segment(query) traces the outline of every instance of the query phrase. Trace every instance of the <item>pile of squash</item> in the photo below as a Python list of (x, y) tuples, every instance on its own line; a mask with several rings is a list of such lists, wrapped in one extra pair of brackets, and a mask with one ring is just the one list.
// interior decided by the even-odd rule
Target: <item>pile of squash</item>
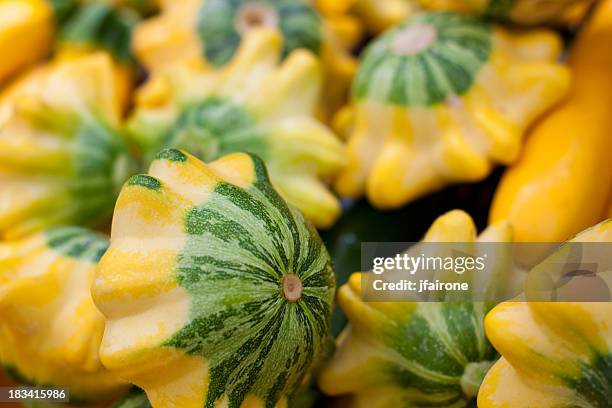
[[(612, 406), (612, 303), (485, 302), (470, 298), (461, 302), (366, 302), (359, 269), (359, 245), (362, 241), (485, 242), (612, 242), (612, 0), (0, 0), (0, 258), (0, 386), (52, 386), (70, 390), (70, 404), (29, 401), (13, 407), (190, 408), (423, 407), (542, 408)], [(390, 226), (375, 233), (375, 224)]]

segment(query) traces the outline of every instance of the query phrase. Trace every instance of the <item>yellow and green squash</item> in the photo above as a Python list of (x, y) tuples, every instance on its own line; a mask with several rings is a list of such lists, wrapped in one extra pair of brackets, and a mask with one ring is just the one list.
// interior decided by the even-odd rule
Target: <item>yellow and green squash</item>
[(10, 242), (0, 243), (0, 364), (20, 382), (37, 385), (64, 387), (69, 389), (71, 400), (89, 401), (112, 398), (127, 389), (125, 383), (119, 380), (101, 365), (98, 352), (104, 329), (104, 318), (94, 305), (90, 292), (90, 286), (93, 282), (96, 264), (108, 246), (108, 239), (87, 229), (61, 226), (48, 229), (23, 239)]
[(569, 87), (570, 71), (556, 61), (562, 48), (558, 35), (548, 31), (510, 32), (472, 17), (446, 12), (429, 12), (416, 15), (373, 41), (366, 50), (353, 86), (353, 104), (350, 112), (342, 112), (349, 123), (342, 126), (348, 133), (348, 165), (336, 180), (336, 189), (342, 196), (357, 197), (365, 193), (371, 202), (378, 208), (398, 207), (452, 183), (477, 181), (486, 177), (496, 163), (509, 164), (518, 157), (524, 132), (539, 116), (562, 98)]
[(321, 70), (316, 58), (306, 50), (295, 50), (280, 64), (281, 38), (275, 31), (261, 30), (249, 33), (230, 63), (217, 71), (187, 64), (182, 64), (153, 77), (139, 93), (135, 112), (128, 125), (133, 138), (138, 141), (147, 158), (152, 158), (158, 150), (167, 147), (182, 148), (206, 161), (213, 160), (229, 153), (245, 151), (255, 153), (265, 161), (274, 184), (289, 202), (297, 206), (319, 227), (329, 227), (339, 216), (341, 209), (339, 201), (329, 190), (321, 178), (328, 178), (338, 172), (346, 162), (344, 147), (334, 134), (313, 117), (313, 113), (321, 86)]
[[(362, 273), (354, 273), (338, 291), (338, 303), (349, 319), (349, 324), (338, 338), (338, 347), (331, 361), (323, 369), (317, 382), (325, 393), (333, 396), (349, 394), (354, 398), (351, 406), (358, 408), (449, 407), (467, 407), (474, 399), (484, 375), (497, 358), (497, 354), (485, 337), (483, 322), (486, 313), (493, 306), (488, 302), (466, 300), (421, 303), (409, 302), (365, 302), (362, 298)], [(505, 242), (513, 239), (509, 224), (501, 222), (491, 226), (477, 238), (475, 226), (469, 215), (456, 209), (440, 217), (434, 222), (424, 238), (424, 242), (452, 242), (476, 244), (480, 242)]]
[(133, 170), (134, 164), (126, 143), (119, 130), (120, 113), (115, 82), (117, 80), (111, 59), (106, 53), (95, 53), (90, 55), (58, 62), (36, 80), (36, 86), (23, 87), (4, 111), (0, 133), (0, 237), (13, 238), (54, 225), (73, 224), (101, 225), (109, 220), (119, 188)]
[(140, 24), (134, 34), (134, 51), (144, 66), (155, 73), (183, 60), (197, 61), (213, 67), (223, 66), (231, 60), (246, 35), (253, 30), (264, 28), (278, 31), (283, 37), (283, 58), (298, 49), (305, 49), (320, 57), (323, 61), (325, 86), (323, 95), (321, 99), (323, 114), (332, 114), (345, 100), (351, 79), (356, 69), (356, 61), (350, 52), (360, 37), (360, 26), (350, 17), (327, 17), (306, 0), (185, 0), (181, 1), (162, 1), (162, 14)]
[[(481, 387), (478, 397), (478, 407), (483, 408), (566, 408), (572, 407), (601, 408), (610, 406), (612, 391), (612, 335), (610, 321), (612, 314), (612, 302), (531, 302), (503, 302), (488, 313), (485, 320), (486, 333), (491, 342), (502, 356), (488, 373)], [(612, 218), (577, 235), (572, 241), (579, 242), (612, 242)]]
[(254, 155), (236, 152), (207, 165), (182, 150), (168, 149), (160, 152), (147, 174), (133, 176), (125, 185), (118, 199), (112, 224), (111, 244), (98, 266), (92, 292), (96, 304), (107, 320), (100, 352), (102, 362), (112, 372), (144, 389), (153, 408), (179, 407), (184, 408), (212, 407), (222, 403), (229, 407), (286, 407), (286, 400), (312, 377), (312, 372), (327, 354), (332, 342), (329, 332), (335, 277), (329, 256), (316, 231), (298, 210), (285, 203), (270, 183), (264, 163)]

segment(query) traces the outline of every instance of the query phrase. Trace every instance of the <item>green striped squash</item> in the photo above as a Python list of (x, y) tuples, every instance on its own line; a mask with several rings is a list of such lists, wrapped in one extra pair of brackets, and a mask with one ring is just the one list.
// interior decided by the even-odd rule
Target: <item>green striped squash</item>
[(283, 56), (287, 56), (293, 50), (303, 48), (319, 54), (321, 48), (322, 36), (321, 22), (319, 16), (311, 4), (304, 0), (205, 0), (199, 11), (197, 23), (197, 29), (203, 48), (203, 52), (207, 60), (216, 66), (224, 65), (231, 59), (240, 44), (242, 36), (251, 29), (259, 27), (277, 28), (283, 34)]
[(19, 236), (51, 226), (63, 224), (100, 225), (109, 221), (119, 189), (135, 165), (125, 140), (119, 130), (120, 109), (113, 91), (116, 79), (112, 62), (109, 56), (102, 52), (82, 57), (58, 62), (45, 71), (36, 88), (17, 97), (10, 117), (0, 130), (0, 236), (11, 237)]
[(224, 400), (230, 408), (283, 404), (309, 377), (330, 347), (329, 327), (335, 279), (329, 256), (316, 231), (298, 210), (286, 204), (271, 185), (263, 162), (255, 156), (242, 153), (231, 154), (207, 165), (183, 151), (168, 148), (158, 154), (147, 175), (134, 176), (124, 186), (116, 205), (110, 247), (100, 263), (92, 290), (95, 302), (106, 318), (106, 329), (100, 355), (106, 367), (145, 390), (153, 407), (211, 407)]
[[(338, 300), (350, 323), (339, 336), (337, 352), (319, 376), (319, 385), (324, 392), (331, 395), (353, 394), (356, 408), (465, 407), (473, 403), (482, 380), (498, 355), (486, 338), (483, 323), (486, 313), (494, 305), (479, 301), (473, 301), (468, 297), (458, 298), (451, 295), (439, 298), (447, 302), (365, 302), (362, 298), (362, 274), (356, 273), (339, 289)], [(475, 226), (469, 216), (461, 211), (452, 211), (438, 218), (428, 232), (424, 240), (428, 242), (450, 242), (473, 243), (477, 241)], [(512, 233), (507, 223), (500, 223), (489, 227), (478, 240), (493, 241), (507, 241)], [(410, 256), (419, 256), (417, 251)]]
[(488, 24), (476, 18), (448, 12), (430, 12), (418, 14), (387, 32), (371, 43), (366, 50), (353, 86), (353, 95), (355, 100), (368, 100), (386, 104), (409, 107), (427, 107), (443, 102), (452, 96), (461, 95), (469, 91), (481, 69), (487, 63), (491, 49), (492, 29)]

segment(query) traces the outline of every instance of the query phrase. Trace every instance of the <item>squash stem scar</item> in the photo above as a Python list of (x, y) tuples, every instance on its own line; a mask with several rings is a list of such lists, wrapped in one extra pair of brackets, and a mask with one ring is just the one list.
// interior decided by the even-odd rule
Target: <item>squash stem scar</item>
[(419, 53), (428, 48), (437, 38), (437, 30), (432, 24), (416, 24), (408, 27), (396, 34), (392, 42), (391, 47), (392, 51), (398, 55), (414, 55)]
[(272, 28), (276, 28), (279, 23), (279, 16), (276, 10), (272, 7), (268, 5), (256, 2), (243, 4), (238, 10), (235, 17), (234, 24), (235, 27), (238, 32), (243, 35), (255, 28), (263, 27)]
[(292, 303), (297, 302), (301, 297), (303, 289), (302, 283), (300, 279), (297, 275), (292, 273), (287, 273), (282, 279), (281, 283), (283, 296), (284, 296), (286, 300)]

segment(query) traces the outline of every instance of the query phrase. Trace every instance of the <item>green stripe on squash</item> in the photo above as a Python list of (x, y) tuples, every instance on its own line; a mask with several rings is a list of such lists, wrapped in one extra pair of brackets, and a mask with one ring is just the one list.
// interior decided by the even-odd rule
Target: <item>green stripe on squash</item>
[(108, 248), (109, 242), (104, 236), (88, 229), (72, 226), (63, 226), (46, 229), (44, 233), (48, 247), (60, 253), (65, 256), (77, 259), (86, 260), (93, 263), (97, 263)]
[(565, 384), (579, 395), (579, 399), (587, 403), (589, 407), (600, 408), (609, 407), (612, 400), (612, 354), (605, 354), (595, 351), (593, 356), (589, 362), (580, 362), (580, 371), (579, 375), (574, 377), (568, 376), (562, 379)]
[(384, 336), (386, 346), (397, 353), (393, 361), (389, 361), (385, 369), (393, 379), (393, 383), (404, 389), (417, 389), (422, 396), (412, 398), (411, 403), (419, 402), (433, 406), (466, 406), (471, 399), (476, 397), (476, 392), (488, 368), (498, 357), (497, 353), (486, 339), (482, 322), (487, 311), (490, 307), (478, 302), (450, 302), (446, 303), (429, 303), (417, 304), (413, 312), (406, 315), (405, 321), (388, 328)]

